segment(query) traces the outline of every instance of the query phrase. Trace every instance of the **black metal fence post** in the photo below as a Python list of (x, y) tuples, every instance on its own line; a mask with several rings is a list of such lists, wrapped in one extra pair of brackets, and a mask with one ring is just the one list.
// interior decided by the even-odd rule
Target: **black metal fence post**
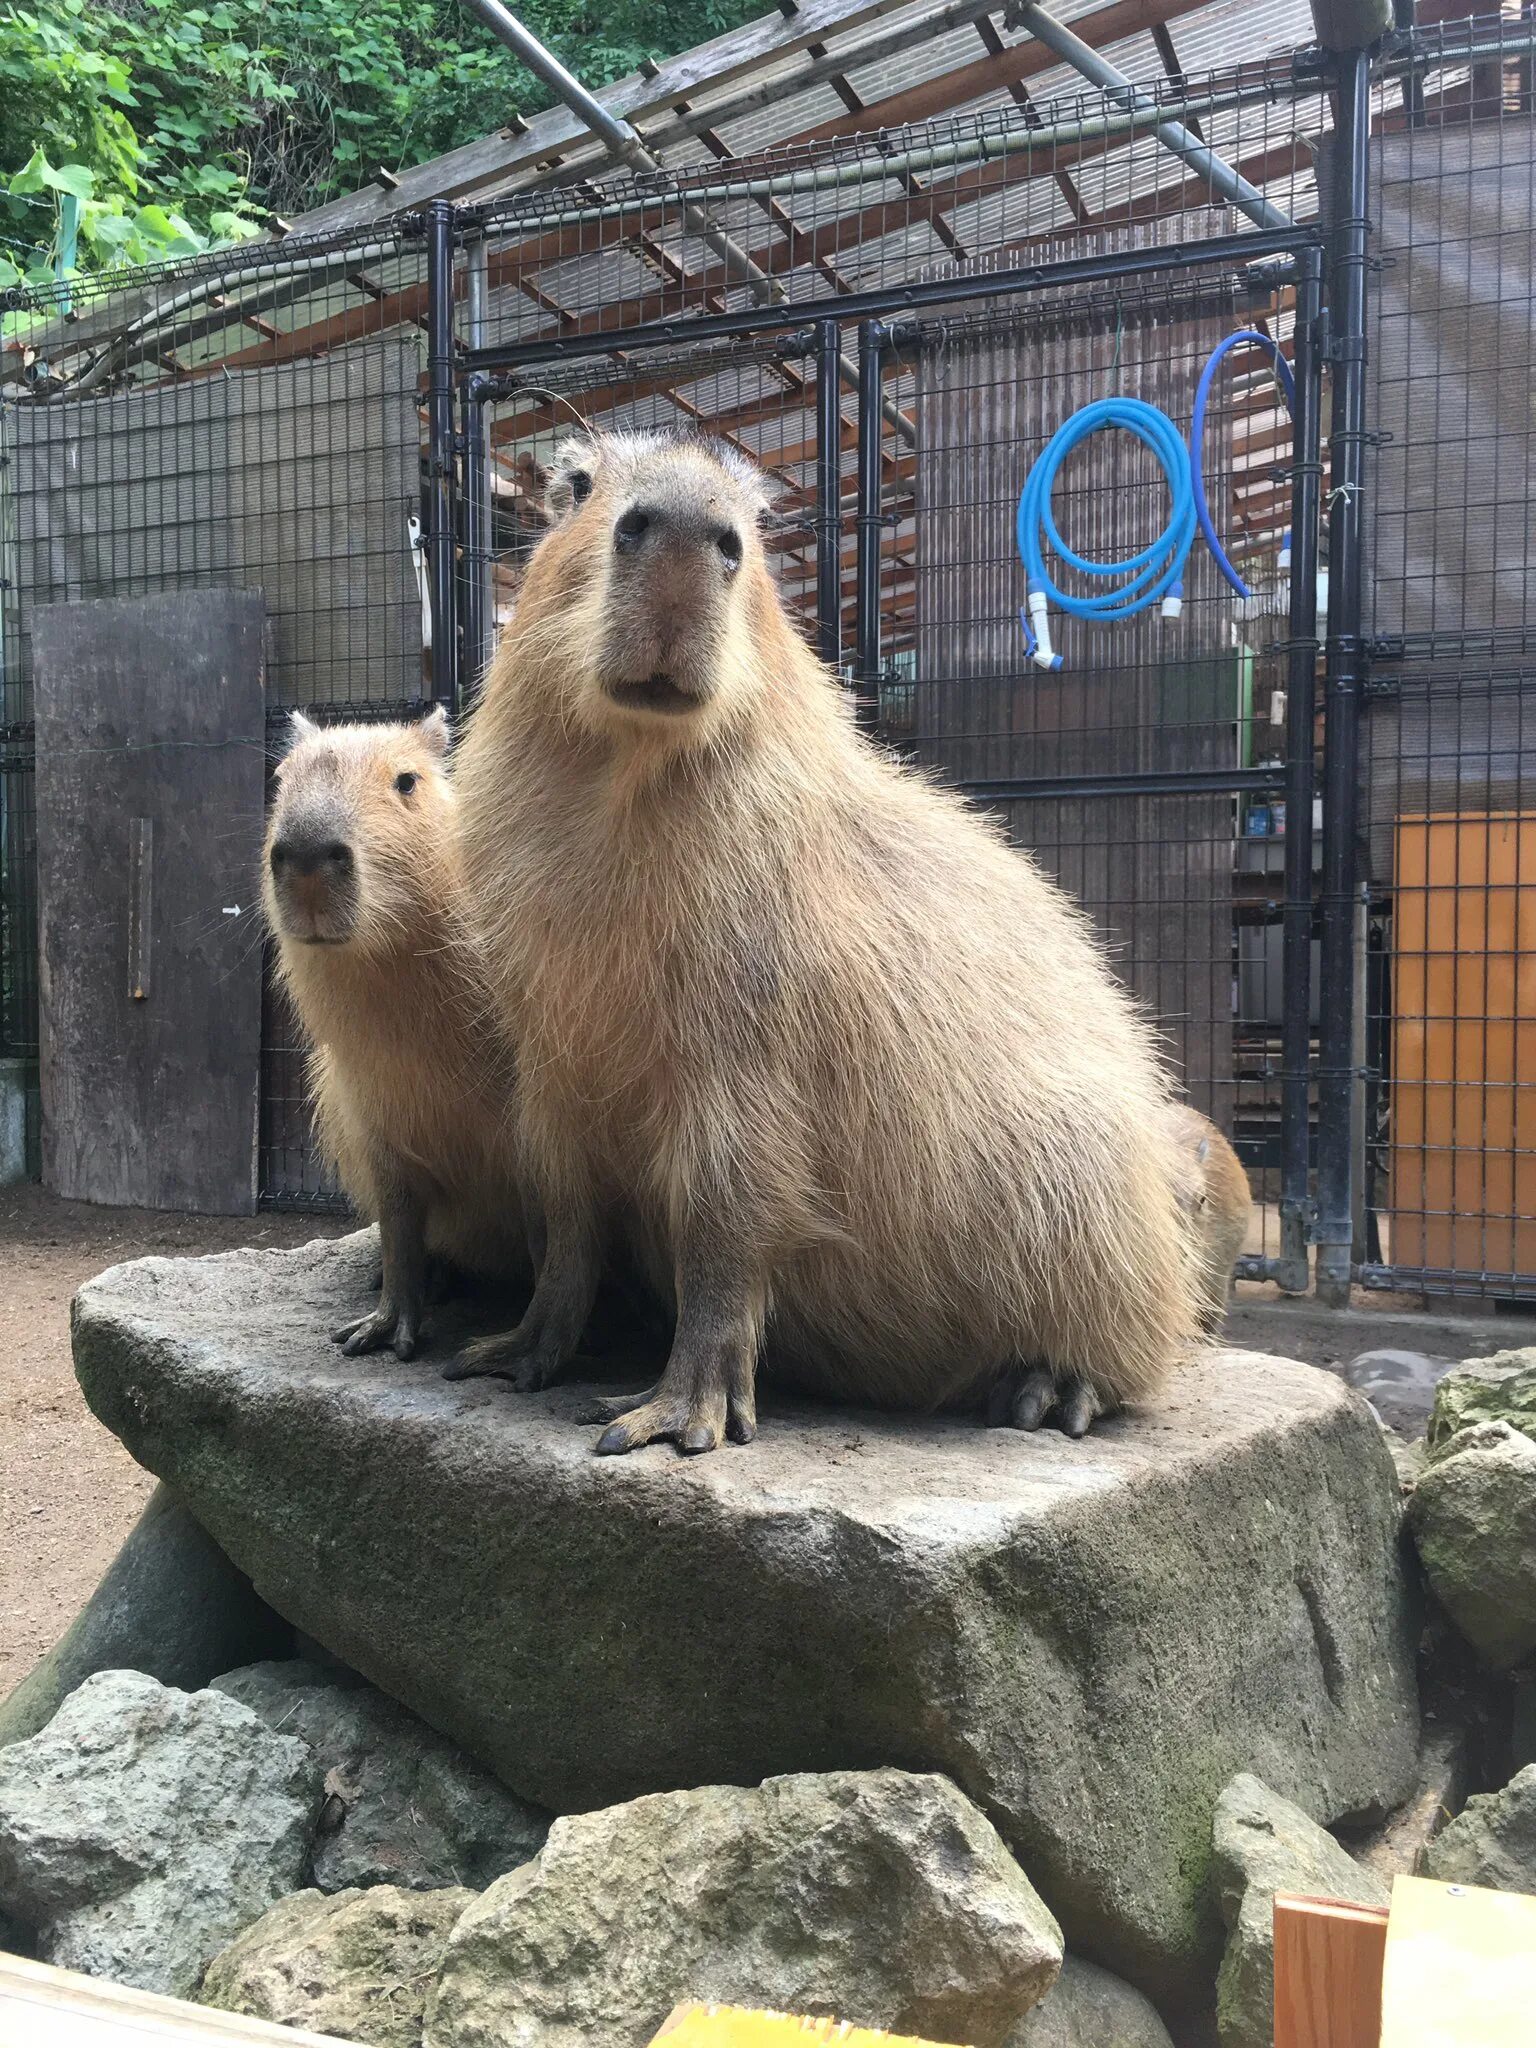
[(433, 700), (452, 709), (457, 704), (457, 655), (455, 583), (454, 477), (455, 467), (454, 400), (454, 209), (450, 201), (436, 200), (427, 209), (428, 375), (428, 457), (429, 517), (428, 553), (432, 634), (431, 672)]
[(1350, 52), (1338, 59), (1339, 165), (1336, 215), (1331, 229), (1330, 360), (1332, 368), (1329, 518), (1329, 590), (1325, 682), (1324, 825), (1318, 1085), (1317, 1291), (1320, 1299), (1336, 1306), (1347, 1301), (1352, 1276), (1353, 1102), (1355, 1088), (1354, 981), (1359, 716), (1364, 664), (1363, 596), (1366, 310), (1369, 223), (1370, 65), (1365, 52)]
[(841, 653), (841, 428), (840, 374), (841, 326), (835, 319), (818, 322), (816, 333), (816, 374), (817, 602), (818, 650), (823, 660), (836, 669)]
[(856, 622), (855, 666), (860, 722), (869, 728), (878, 717), (881, 670), (880, 611), (881, 550), (884, 525), (881, 501), (882, 378), (888, 331), (882, 322), (870, 318), (859, 325), (858, 385)]
[(1309, 1284), (1308, 1244), (1314, 1209), (1310, 1188), (1311, 957), (1313, 913), (1314, 726), (1318, 643), (1317, 593), (1321, 505), (1321, 342), (1323, 252), (1315, 246), (1299, 252), (1294, 351), (1295, 400), (1293, 447), (1286, 724), (1287, 738), (1285, 886), (1282, 935), (1281, 1244), (1274, 1275), (1285, 1290), (1304, 1294)]
[(460, 389), (461, 434), (463, 451), (463, 481), (462, 504), (464, 576), (462, 604), (463, 616), (463, 687), (472, 696), (480, 684), (490, 654), (490, 626), (487, 572), (490, 560), (488, 476), (485, 411), (490, 381), (476, 374), (465, 381)]

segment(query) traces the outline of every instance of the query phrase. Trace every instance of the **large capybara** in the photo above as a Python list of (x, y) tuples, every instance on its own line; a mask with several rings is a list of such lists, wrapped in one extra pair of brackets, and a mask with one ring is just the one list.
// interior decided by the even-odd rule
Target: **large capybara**
[(280, 764), (265, 848), (264, 899), (281, 975), (310, 1045), (309, 1078), (320, 1142), (357, 1210), (380, 1225), (383, 1267), (379, 1305), (334, 1333), (350, 1354), (391, 1346), (401, 1359), (412, 1356), (421, 1338), (430, 1253), (469, 1271), (516, 1278), (529, 1263), (518, 1194), (511, 1058), (490, 1016), (465, 913), (455, 798), (446, 771), (447, 723), (440, 710), (416, 724), (317, 726), (295, 713), (291, 748)]
[(545, 1384), (576, 1348), (611, 1234), (624, 1235), (676, 1301), (676, 1337), (659, 1385), (632, 1401), (603, 1404), (606, 1452), (665, 1438), (693, 1452), (755, 1434), (754, 1373), (766, 1334), (773, 1368), (830, 1396), (921, 1409), (988, 1395), (994, 1417), (1034, 1429), (1050, 1411), (1075, 1436), (1102, 1410), (1154, 1394), (1196, 1333), (1199, 1295), (1168, 1115), (1169, 1093), (1153, 1032), (1112, 974), (1081, 913), (985, 820), (872, 745), (783, 610), (760, 542), (763, 479), (728, 446), (700, 438), (623, 434), (565, 444), (547, 488), (554, 524), (535, 553), (456, 766), (470, 897), (495, 1001), (518, 1055), (520, 1125), (549, 1236), (531, 1307), (516, 1331), (477, 1346), (463, 1369), (502, 1370), (524, 1387)]

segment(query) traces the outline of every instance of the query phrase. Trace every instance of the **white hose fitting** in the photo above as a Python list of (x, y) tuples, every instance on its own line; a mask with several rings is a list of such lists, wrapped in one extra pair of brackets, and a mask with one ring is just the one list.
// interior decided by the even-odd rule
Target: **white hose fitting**
[(1045, 670), (1060, 670), (1063, 660), (1053, 652), (1048, 620), (1048, 602), (1044, 592), (1032, 590), (1027, 595), (1027, 606), (1035, 641), (1035, 646), (1032, 658), (1036, 666)]

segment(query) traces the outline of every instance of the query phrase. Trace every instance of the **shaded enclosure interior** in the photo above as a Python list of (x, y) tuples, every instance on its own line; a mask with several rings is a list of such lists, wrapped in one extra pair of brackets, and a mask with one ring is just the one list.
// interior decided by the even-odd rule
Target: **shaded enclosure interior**
[[(684, 95), (647, 82), (633, 114), (670, 168), (641, 178), (611, 171), (554, 115), (532, 140), (509, 132), (440, 174), (457, 198), (446, 231), (366, 193), (270, 248), (244, 250), (17, 309), (0, 360), (3, 473), (3, 1053), (36, 1054), (31, 629), (39, 608), (66, 600), (234, 585), (262, 592), (269, 619), (268, 740), (279, 746), (287, 706), (377, 719), (448, 695), (467, 708), (541, 528), (544, 467), (572, 428), (671, 427), (712, 431), (765, 467), (776, 497), (766, 538), (787, 604), (890, 744), (983, 802), (1082, 903), (1162, 1030), (1182, 1087), (1235, 1139), (1259, 1200), (1247, 1271), (1275, 1270), (1284, 1135), (1285, 867), (1298, 732), (1320, 792), (1325, 735), (1322, 645), (1296, 663), (1287, 566), (1299, 483), (1290, 412), (1265, 354), (1237, 350), (1215, 380), (1200, 450), (1213, 520), (1251, 594), (1239, 598), (1197, 539), (1178, 616), (1100, 625), (1057, 617), (1058, 672), (1030, 664), (1013, 515), (1031, 463), (1076, 408), (1107, 395), (1147, 399), (1188, 435), (1200, 369), (1224, 336), (1255, 328), (1297, 364), (1298, 249), (1331, 231), (1337, 98), (1328, 68), (1291, 50), (1309, 31), (1306, 7), (1216, 5), (1175, 21), (1178, 61), (1116, 9), (1076, 11), (1143, 97), (1092, 93), (1029, 37), (997, 34), (983, 8), (855, 10), (814, 47), (788, 22)], [(1372, 88), (1366, 575), (1368, 652), (1352, 899), (1324, 906), (1318, 821), (1291, 992), (1314, 1075), (1324, 914), (1357, 928), (1356, 1257), (1364, 1280), (1509, 1296), (1536, 1291), (1536, 1148), (1527, 998), (1532, 842), (1525, 719), (1529, 601), (1533, 139), (1529, 26), (1493, 20), (1421, 32), (1382, 57)], [(1134, 554), (1166, 518), (1166, 485), (1141, 444), (1105, 433), (1070, 458), (1055, 496), (1060, 528), (1087, 555)], [(313, 1153), (292, 1029), (268, 995), (263, 1034), (259, 1189), (272, 1204), (335, 1199)], [(1271, 230), (1165, 145), (1157, 125), (1176, 118), (1233, 167), (1285, 229)], [(857, 370), (864, 321), (882, 322), (876, 411), (861, 422)], [(448, 288), (433, 287), (433, 232), (446, 233)], [(1307, 1148), (1316, 1142), (1316, 1089), (1303, 1087)], [(1330, 513), (1325, 433), (1318, 529)], [(420, 172), (393, 203), (424, 204)]]

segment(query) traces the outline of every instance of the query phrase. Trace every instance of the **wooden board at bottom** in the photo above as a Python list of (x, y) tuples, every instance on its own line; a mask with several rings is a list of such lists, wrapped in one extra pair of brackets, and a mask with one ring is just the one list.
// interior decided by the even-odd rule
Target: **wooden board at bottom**
[(1394, 1884), (1384, 1967), (1380, 2048), (1529, 2048), (1536, 2035), (1536, 1897), (1399, 1876)]
[(337, 2039), (237, 2015), (103, 1981), (0, 1953), (0, 2048), (286, 2048), (349, 2048)]
[(1378, 2048), (1381, 2036), (1382, 1961), (1387, 1937), (1387, 1910), (1279, 1893), (1274, 1899), (1274, 2048)]
[(828, 2017), (814, 2018), (700, 2002), (685, 2002), (674, 2009), (653, 2039), (653, 2045), (665, 2040), (668, 2048), (808, 2048), (815, 2043), (835, 2044), (835, 2048), (945, 2048), (945, 2044), (936, 2044), (857, 2027)]

